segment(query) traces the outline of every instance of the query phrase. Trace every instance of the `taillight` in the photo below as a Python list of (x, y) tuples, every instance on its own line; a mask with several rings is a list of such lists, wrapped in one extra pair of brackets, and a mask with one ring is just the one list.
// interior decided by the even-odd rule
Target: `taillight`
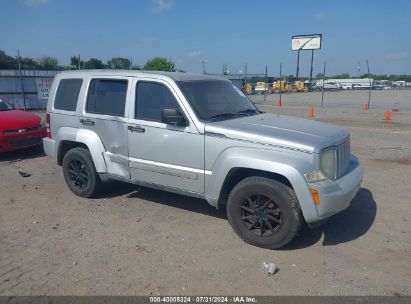
[(51, 139), (52, 138), (51, 129), (50, 119), (50, 115), (48, 112), (46, 115), (47, 130), (46, 128), (47, 135), (46, 136)]

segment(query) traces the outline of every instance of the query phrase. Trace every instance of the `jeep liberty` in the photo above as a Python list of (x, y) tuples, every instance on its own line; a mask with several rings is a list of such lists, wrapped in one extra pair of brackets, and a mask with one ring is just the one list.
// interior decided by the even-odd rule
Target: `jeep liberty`
[(109, 70), (64, 71), (55, 77), (50, 92), (47, 109), (48, 136), (42, 140), (46, 154), (55, 158), (58, 165), (62, 166), (65, 180), (72, 192), (81, 197), (91, 197), (96, 194), (106, 180), (114, 179), (204, 199), (212, 206), (226, 209), (228, 220), (234, 230), (244, 241), (257, 246), (274, 249), (282, 247), (295, 238), (305, 220), (311, 227), (347, 208), (359, 189), (363, 174), (357, 158), (350, 153), (350, 138), (347, 129), (311, 120), (281, 115), (263, 113), (230, 81), (215, 76), (180, 73)]

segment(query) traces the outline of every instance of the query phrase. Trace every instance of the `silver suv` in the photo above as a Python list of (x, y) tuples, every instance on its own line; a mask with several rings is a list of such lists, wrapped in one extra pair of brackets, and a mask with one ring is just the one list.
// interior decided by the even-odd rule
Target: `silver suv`
[(64, 177), (69, 188), (78, 196), (90, 197), (96, 194), (105, 180), (113, 179), (201, 198), (216, 208), (226, 208), (228, 219), (234, 230), (245, 242), (265, 248), (279, 248), (290, 242), (298, 233), (304, 221), (313, 226), (334, 214), (347, 208), (359, 189), (363, 174), (357, 158), (350, 154), (350, 140), (348, 131), (339, 127), (294, 117), (268, 114), (259, 111), (240, 90), (229, 81), (216, 77), (183, 73), (116, 71), (70, 71), (57, 74), (52, 85), (47, 109), (48, 135), (44, 140), (45, 152), (63, 166)]

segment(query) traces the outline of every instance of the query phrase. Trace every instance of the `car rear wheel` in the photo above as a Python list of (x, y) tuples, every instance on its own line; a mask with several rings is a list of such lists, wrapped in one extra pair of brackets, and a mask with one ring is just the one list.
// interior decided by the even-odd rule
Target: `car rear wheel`
[(89, 198), (95, 195), (100, 190), (101, 181), (97, 173), (90, 153), (87, 149), (83, 148), (73, 148), (66, 153), (63, 160), (63, 172), (65, 180), (68, 186), (73, 193), (81, 197)]
[(284, 246), (294, 239), (300, 230), (303, 222), (301, 211), (297, 198), (294, 192), (290, 187), (275, 180), (263, 177), (254, 176), (246, 178), (238, 183), (232, 190), (227, 201), (227, 213), (228, 219), (234, 230), (245, 242), (256, 246), (265, 248), (276, 249)]

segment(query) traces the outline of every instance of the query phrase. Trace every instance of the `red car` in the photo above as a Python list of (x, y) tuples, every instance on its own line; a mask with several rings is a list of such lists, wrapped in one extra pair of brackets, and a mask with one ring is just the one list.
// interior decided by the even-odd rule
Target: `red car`
[(42, 138), (46, 136), (47, 132), (47, 128), (41, 125), (41, 118), (37, 115), (28, 112), (17, 110), (6, 102), (0, 99), (0, 152), (5, 152), (33, 147), (37, 146), (42, 144)]

